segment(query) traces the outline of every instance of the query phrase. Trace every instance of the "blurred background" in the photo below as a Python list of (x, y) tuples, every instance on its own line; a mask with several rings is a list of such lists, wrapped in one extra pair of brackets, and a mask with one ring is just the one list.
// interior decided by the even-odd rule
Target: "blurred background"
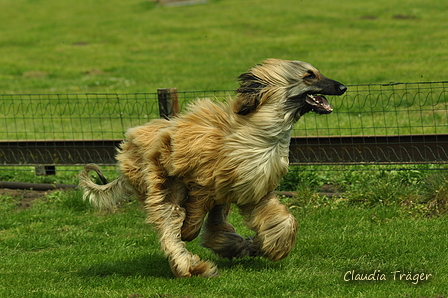
[(83, 0), (2, 0), (0, 12), (0, 93), (43, 93), (110, 92), (124, 93), (141, 92), (155, 92), (157, 88), (177, 87), (181, 91), (233, 89), (237, 87), (236, 77), (250, 67), (270, 57), (306, 61), (312, 64), (327, 76), (348, 84), (435, 81), (446, 80), (448, 72), (448, 3), (444, 0), (379, 0), (375, 1), (289, 0), (282, 1), (262, 0), (210, 0), (200, 5), (169, 6), (146, 0)]
[(336, 1), (200, 0), (130, 0), (126, 1), (110, 0), (2, 0), (0, 12), (0, 123), (0, 163), (4, 165), (50, 164), (79, 165), (92, 162), (114, 165), (115, 147), (129, 127), (140, 125), (160, 116), (157, 92), (159, 88), (176, 88), (180, 107), (200, 97), (208, 97), (223, 100), (234, 95), (238, 76), (254, 65), (270, 57), (307, 61), (327, 76), (348, 85), (348, 92), (340, 97), (329, 97), (335, 113), (323, 117), (310, 112), (298, 122), (292, 133), (294, 137), (302, 138), (291, 143), (305, 146), (292, 150), (291, 162), (298, 164), (330, 164), (427, 163), (446, 164), (448, 159), (448, 82), (448, 3), (444, 0), (425, 1), (421, 0)]

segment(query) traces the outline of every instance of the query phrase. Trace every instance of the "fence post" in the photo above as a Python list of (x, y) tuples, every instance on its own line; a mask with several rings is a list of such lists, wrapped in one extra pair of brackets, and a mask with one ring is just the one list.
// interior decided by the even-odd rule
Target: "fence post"
[(158, 91), (158, 95), (159, 109), (160, 118), (168, 119), (174, 117), (178, 114), (179, 114), (179, 110), (178, 97), (177, 88), (163, 88), (156, 90)]
[(35, 172), (36, 176), (43, 176), (56, 175), (56, 167), (53, 165), (39, 165), (35, 166)]

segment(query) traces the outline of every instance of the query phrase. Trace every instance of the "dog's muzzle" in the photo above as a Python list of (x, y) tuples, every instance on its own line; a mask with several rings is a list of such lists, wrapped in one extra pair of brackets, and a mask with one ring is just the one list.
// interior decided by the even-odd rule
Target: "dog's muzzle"
[[(311, 111), (312, 111), (318, 114), (329, 114), (333, 111), (333, 107), (329, 103), (325, 96), (321, 94), (308, 94), (306, 98), (306, 102), (311, 106)], [(325, 92), (326, 95), (341, 95), (346, 92), (347, 88), (346, 86), (335, 81), (330, 80), (334, 84), (331, 92)]]

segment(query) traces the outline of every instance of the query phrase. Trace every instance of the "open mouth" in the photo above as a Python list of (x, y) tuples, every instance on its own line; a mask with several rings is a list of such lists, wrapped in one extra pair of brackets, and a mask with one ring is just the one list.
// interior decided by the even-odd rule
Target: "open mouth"
[(321, 95), (314, 95), (308, 94), (306, 98), (306, 102), (311, 106), (311, 110), (316, 113), (319, 114), (329, 114), (333, 111), (333, 107), (329, 104), (325, 96)]

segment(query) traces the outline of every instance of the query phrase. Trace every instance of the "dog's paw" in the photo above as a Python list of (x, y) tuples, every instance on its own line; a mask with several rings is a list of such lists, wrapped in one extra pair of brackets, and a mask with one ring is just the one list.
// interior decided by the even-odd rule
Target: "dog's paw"
[(203, 261), (196, 255), (188, 253), (186, 258), (175, 260), (171, 259), (170, 264), (172, 271), (177, 278), (185, 278), (194, 276), (211, 277), (215, 277), (219, 275), (217, 266), (213, 263), (209, 261)]
[(298, 226), (297, 221), (291, 214), (284, 217), (282, 222), (273, 228), (261, 230), (257, 235), (254, 240), (254, 248), (258, 251), (258, 255), (262, 256), (272, 261), (278, 261), (288, 256), (294, 247), (296, 239), (296, 235)]
[(190, 276), (215, 277), (219, 276), (218, 269), (216, 265), (209, 261), (201, 261), (195, 265), (195, 266), (189, 269)]

